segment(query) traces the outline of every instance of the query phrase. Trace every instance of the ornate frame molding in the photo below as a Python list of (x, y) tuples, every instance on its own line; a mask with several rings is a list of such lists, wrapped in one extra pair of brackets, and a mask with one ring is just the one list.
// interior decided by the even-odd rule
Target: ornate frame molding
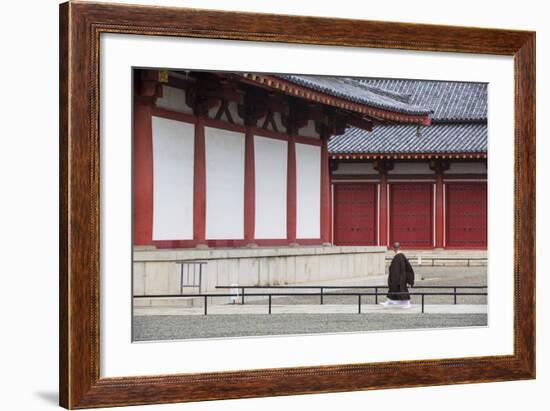
[[(60, 404), (67, 408), (83, 408), (314, 393), (527, 379), (535, 378), (535, 32), (276, 15), (210, 11), (193, 9), (85, 3), (75, 1), (60, 5)], [(515, 122), (514, 355), (503, 356), (362, 364), (171, 375), (146, 377), (100, 378), (99, 367), (99, 75), (100, 33), (113, 33), (262, 41), (413, 50), (494, 54), (514, 56), (515, 65)]]

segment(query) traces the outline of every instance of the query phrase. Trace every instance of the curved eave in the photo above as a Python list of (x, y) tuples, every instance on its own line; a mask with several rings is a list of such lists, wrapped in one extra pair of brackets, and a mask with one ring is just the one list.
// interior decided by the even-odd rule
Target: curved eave
[(380, 121), (426, 125), (427, 126), (431, 124), (431, 119), (426, 115), (416, 115), (400, 113), (372, 107), (365, 105), (352, 102), (307, 88), (273, 76), (248, 73), (241, 74), (246, 80), (259, 85), (279, 91), (291, 96), (297, 97), (320, 104), (329, 105), (341, 109), (358, 113)]
[(405, 153), (401, 154), (391, 153), (373, 153), (369, 154), (349, 153), (350, 154), (340, 153), (329, 154), (329, 158), (337, 160), (365, 160), (384, 159), (407, 160), (438, 159), (467, 159), (472, 160), (487, 159), (487, 152), (481, 153)]

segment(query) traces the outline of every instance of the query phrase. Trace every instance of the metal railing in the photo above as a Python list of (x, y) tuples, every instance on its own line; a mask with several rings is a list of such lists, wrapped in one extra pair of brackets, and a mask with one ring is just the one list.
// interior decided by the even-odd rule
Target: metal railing
[[(436, 261), (462, 261), (467, 260), (467, 267), (471, 267), (471, 261), (483, 261), (487, 262), (487, 257), (464, 257), (460, 256), (454, 257), (448, 257), (426, 256), (412, 256), (408, 258), (408, 259), (411, 264), (417, 266), (429, 266), (434, 267)], [(385, 261), (387, 265), (391, 261), (393, 257), (386, 257)], [(424, 264), (424, 260), (430, 260), (432, 264)], [(420, 257), (420, 265), (418, 262), (418, 257)]]
[[(326, 295), (325, 290), (336, 289), (375, 289), (375, 304), (378, 304), (378, 289), (388, 289), (388, 286), (343, 286), (339, 285), (329, 286), (328, 285), (322, 286), (315, 285), (309, 286), (294, 286), (282, 285), (260, 286), (257, 285), (253, 286), (234, 286), (216, 286), (217, 289), (236, 289), (240, 290), (241, 304), (245, 305), (245, 290), (250, 289), (306, 289), (319, 290), (320, 304), (324, 304), (324, 296)], [(458, 286), (443, 286), (427, 285), (425, 286), (415, 286), (414, 289), (453, 289), (454, 299), (454, 304), (457, 305), (457, 290), (462, 289), (487, 289), (487, 286), (476, 286), (472, 285)], [(231, 295), (235, 298), (235, 292)], [(317, 294), (310, 293), (310, 295), (315, 295)], [(252, 295), (248, 293), (247, 296)]]
[(207, 261), (197, 260), (178, 260), (174, 262), (180, 265), (180, 293), (183, 294), (184, 292), (184, 288), (198, 288), (198, 292), (201, 293), (202, 289), (203, 266), (207, 264)]
[[(267, 297), (268, 301), (268, 314), (272, 314), (272, 298), (288, 296), (296, 297), (305, 296), (353, 296), (357, 297), (358, 310), (358, 314), (362, 314), (362, 297), (369, 296), (374, 296), (376, 302), (380, 294), (377, 288), (388, 288), (380, 286), (369, 287), (375, 288), (375, 292), (356, 292), (320, 293), (305, 293), (301, 292), (295, 293), (271, 293), (248, 293), (247, 296), (252, 297)], [(222, 293), (224, 294), (212, 293), (203, 293), (199, 294), (185, 294), (163, 295), (150, 295), (134, 296), (134, 298), (203, 298), (204, 304), (204, 315), (208, 315), (208, 298), (234, 297), (234, 294)], [(464, 296), (487, 296), (488, 292), (466, 293), (456, 292), (438, 293), (426, 292), (392, 292), (392, 294), (401, 295), (408, 295), (413, 296), (417, 295), (421, 296), (421, 312), (425, 313), (425, 296), (455, 296), (455, 302), (457, 295)], [(479, 286), (466, 286), (462, 287), (458, 286), (457, 288), (471, 288)], [(321, 288), (331, 288), (326, 285)], [(246, 288), (252, 288), (255, 286), (250, 286)], [(366, 287), (356, 287), (359, 288), (368, 288)], [(272, 286), (274, 289), (278, 286)], [(299, 287), (306, 288), (310, 286)], [(382, 295), (386, 294), (385, 291)]]

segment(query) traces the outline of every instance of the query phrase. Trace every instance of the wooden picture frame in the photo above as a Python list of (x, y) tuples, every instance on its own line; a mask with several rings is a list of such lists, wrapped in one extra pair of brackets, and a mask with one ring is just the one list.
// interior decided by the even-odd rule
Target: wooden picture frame
[[(211, 11), (191, 9), (70, 2), (60, 5), (60, 405), (67, 408), (82, 408), (269, 396), (528, 379), (535, 378), (535, 32), (291, 16)], [(99, 323), (99, 166), (99, 39), (101, 33), (110, 33), (259, 41), (429, 51), (475, 53), (513, 56), (515, 76), (514, 287), (514, 355), (451, 359), (403, 361), (375, 363), (169, 375), (149, 377), (100, 378), (99, 361), (100, 346)]]

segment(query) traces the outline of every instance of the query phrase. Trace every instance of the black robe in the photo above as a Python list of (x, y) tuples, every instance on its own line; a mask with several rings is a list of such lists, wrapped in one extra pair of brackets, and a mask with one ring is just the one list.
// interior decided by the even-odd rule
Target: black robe
[[(389, 299), (396, 300), (410, 300), (410, 296), (408, 292), (407, 284), (412, 287), (414, 284), (414, 273), (413, 269), (405, 255), (402, 253), (397, 253), (392, 260), (389, 269), (388, 284), (389, 290), (387, 296)], [(408, 294), (393, 294), (397, 292), (405, 292)]]

